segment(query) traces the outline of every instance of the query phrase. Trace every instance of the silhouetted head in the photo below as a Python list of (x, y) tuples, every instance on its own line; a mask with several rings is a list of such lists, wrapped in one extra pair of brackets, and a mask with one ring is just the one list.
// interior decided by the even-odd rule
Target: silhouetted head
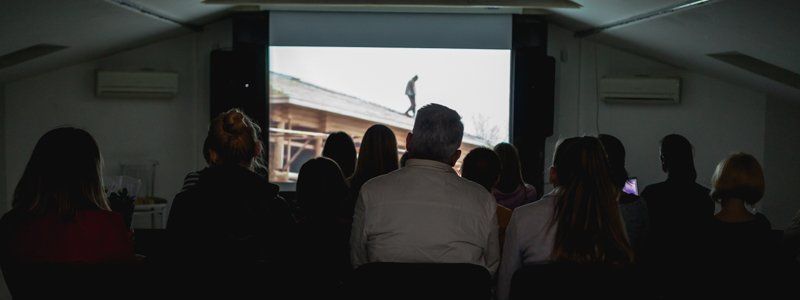
[(482, 185), (489, 192), (497, 182), (499, 175), (500, 177), (501, 165), (500, 160), (496, 153), (491, 149), (483, 147), (472, 149), (465, 157), (461, 166), (461, 171), (462, 177)]
[(461, 121), (461, 116), (455, 111), (442, 105), (436, 104), (428, 104), (423, 107), (417, 112), (412, 132), (408, 134), (406, 144), (411, 156), (416, 159), (424, 159), (442, 162), (453, 166), (460, 157), (461, 153), (459, 149), (463, 136), (464, 127)]
[(510, 193), (516, 190), (520, 186), (525, 184), (521, 170), (521, 163), (519, 157), (518, 151), (515, 146), (509, 143), (499, 143), (494, 148), (494, 150), (499, 157), (501, 165), (501, 173), (498, 181), (495, 187), (500, 191), (506, 193)]
[[(570, 172), (578, 167), (574, 165), (576, 163), (567, 159), (566, 155), (568, 146), (580, 139), (577, 137), (573, 137), (561, 140), (556, 144), (553, 159), (553, 163), (550, 169), (549, 180), (551, 184), (555, 187), (561, 186), (559, 178), (559, 172), (565, 172), (565, 178), (568, 176), (566, 172)], [(560, 169), (556, 166), (560, 166), (561, 171)]]
[(360, 146), (359, 153), (356, 169), (352, 178), (351, 185), (354, 190), (358, 191), (365, 182), (375, 177), (389, 173), (399, 168), (397, 144), (396, 137), (392, 130), (386, 126), (378, 124), (370, 127), (363, 136)]
[(347, 195), (347, 185), (339, 167), (333, 160), (325, 157), (319, 157), (310, 160), (303, 164), (300, 170), (296, 184), (297, 200), (303, 212), (310, 217), (321, 218), (334, 218), (344, 204), (345, 199)]
[(259, 164), (263, 149), (262, 143), (259, 137), (261, 128), (239, 109), (235, 108), (222, 113), (213, 119), (210, 125), (207, 137), (209, 146), (209, 159), (212, 165), (239, 165), (252, 169), (255, 165)]
[(43, 135), (36, 144), (22, 176), (15, 189), (13, 203), (14, 208), (37, 214), (56, 213), (64, 217), (71, 217), (78, 209), (89, 208), (98, 208), (106, 210), (110, 210), (103, 191), (102, 174), (102, 161), (98, 145), (91, 135), (84, 130), (70, 127), (64, 127), (51, 130)]
[(417, 81), (419, 77), (417, 76), (419, 75), (414, 75), (412, 79), (412, 80)]
[(339, 131), (330, 134), (327, 138), (323, 149), (322, 156), (330, 158), (339, 165), (345, 178), (349, 178), (354, 172), (356, 161), (356, 149), (352, 137), (345, 132)]
[(625, 149), (621, 141), (612, 135), (600, 134), (599, 138), (607, 155), (611, 170), (612, 181), (620, 188), (624, 186), (629, 176), (625, 166), (625, 156), (626, 154)]
[(690, 142), (683, 136), (676, 134), (671, 134), (666, 136), (661, 140), (660, 155), (662, 166), (662, 170), (668, 173), (668, 178), (675, 180), (695, 181), (697, 176), (693, 158), (693, 148)]
[(593, 137), (582, 137), (567, 140), (557, 145), (554, 167), (558, 183), (558, 194), (553, 216), (549, 224), (556, 227), (555, 240), (551, 259), (557, 262), (625, 264), (633, 261), (633, 254), (625, 234), (617, 202), (620, 189), (611, 180), (607, 156), (599, 140)]
[(729, 199), (739, 199), (750, 205), (754, 205), (762, 199), (765, 188), (765, 182), (762, 168), (756, 158), (749, 154), (743, 153), (736, 153), (721, 161), (717, 166), (712, 179), (712, 187), (711, 198), (717, 201), (723, 201)]

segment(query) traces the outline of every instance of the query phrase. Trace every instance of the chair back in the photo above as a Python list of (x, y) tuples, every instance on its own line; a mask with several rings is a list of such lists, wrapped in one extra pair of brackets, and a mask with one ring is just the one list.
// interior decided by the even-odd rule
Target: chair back
[(510, 290), (510, 299), (514, 300), (529, 299), (640, 299), (647, 298), (642, 285), (644, 281), (638, 275), (639, 271), (632, 267), (616, 267), (601, 265), (587, 265), (556, 263), (552, 264), (533, 265), (524, 267), (514, 273)]
[(355, 270), (345, 287), (345, 293), (352, 299), (439, 299), (486, 300), (491, 298), (491, 276), (486, 268), (471, 264), (421, 263), (389, 263), (381, 262), (366, 264)]
[(3, 272), (9, 291), (14, 299), (138, 299), (139, 288), (136, 284), (142, 273), (141, 263), (90, 264), (68, 263), (30, 263), (20, 264), (12, 263), (3, 266)]

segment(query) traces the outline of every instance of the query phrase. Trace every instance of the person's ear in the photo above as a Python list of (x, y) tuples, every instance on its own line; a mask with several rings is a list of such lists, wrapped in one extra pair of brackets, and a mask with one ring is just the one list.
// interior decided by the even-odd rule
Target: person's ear
[(407, 152), (411, 152), (412, 147), (413, 134), (410, 132), (409, 132), (406, 137), (405, 145), (406, 149)]
[(554, 186), (558, 186), (558, 178), (556, 168), (553, 166), (551, 166), (549, 170), (549, 182)]
[(216, 151), (214, 150), (209, 150), (209, 160), (212, 165), (216, 165), (219, 164), (219, 157)]
[(455, 166), (455, 165), (460, 158), (462, 153), (463, 152), (459, 149), (453, 153), (453, 154), (450, 159), (450, 164), (451, 166)]

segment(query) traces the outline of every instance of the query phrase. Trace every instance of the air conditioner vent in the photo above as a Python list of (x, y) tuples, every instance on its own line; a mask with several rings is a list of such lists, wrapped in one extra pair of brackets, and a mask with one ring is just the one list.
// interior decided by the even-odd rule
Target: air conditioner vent
[(131, 98), (152, 99), (150, 98), (163, 99), (173, 98), (177, 95), (178, 89), (178, 74), (170, 72), (132, 71), (97, 71), (96, 86), (96, 94), (98, 97), (115, 98)]
[(680, 80), (676, 78), (627, 77), (607, 77), (601, 79), (599, 88), (601, 100), (610, 103), (662, 104), (675, 104), (680, 102)]

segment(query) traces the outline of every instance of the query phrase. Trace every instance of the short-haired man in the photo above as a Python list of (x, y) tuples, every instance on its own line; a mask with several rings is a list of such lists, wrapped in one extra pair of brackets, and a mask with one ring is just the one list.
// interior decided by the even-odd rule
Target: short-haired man
[(486, 189), (480, 185), (458, 176), (453, 168), (462, 153), (459, 149), (463, 135), (463, 124), (458, 113), (442, 105), (431, 104), (425, 106), (418, 111), (412, 132), (408, 134), (406, 143), (410, 158), (404, 168), (370, 180), (361, 189), (356, 206), (351, 235), (351, 259), (354, 267), (371, 262), (456, 263), (469, 263), (484, 266), (493, 274), (499, 265), (498, 227), (495, 201)]

